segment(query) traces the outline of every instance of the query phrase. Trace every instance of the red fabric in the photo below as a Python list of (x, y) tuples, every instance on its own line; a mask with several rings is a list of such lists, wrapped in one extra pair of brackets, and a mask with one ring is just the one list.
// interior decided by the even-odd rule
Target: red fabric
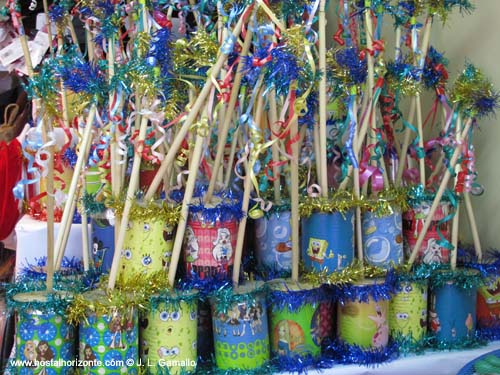
[(0, 240), (5, 239), (13, 230), (19, 218), (18, 201), (14, 196), (12, 191), (17, 182), (21, 179), (22, 165), (22, 151), (20, 143), (15, 139), (8, 144), (4, 141), (0, 142)]

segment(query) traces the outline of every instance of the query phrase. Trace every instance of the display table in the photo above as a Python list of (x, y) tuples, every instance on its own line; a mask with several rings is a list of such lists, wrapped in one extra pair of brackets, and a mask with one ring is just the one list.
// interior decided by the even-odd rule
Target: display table
[[(39, 221), (35, 220), (28, 215), (24, 215), (21, 220), (17, 223), (15, 230), (17, 239), (16, 250), (16, 276), (19, 275), (20, 270), (28, 265), (32, 265), (36, 264), (36, 260), (46, 256), (47, 254), (47, 223), (43, 221)], [(82, 228), (81, 224), (73, 224), (71, 229), (66, 248), (65, 256), (69, 258), (75, 257), (82, 260)], [(60, 225), (57, 222), (54, 226), (55, 240), (57, 236)], [(90, 224), (88, 233), (90, 233)]]
[[(402, 358), (383, 364), (381, 364), (374, 368), (368, 367), (361, 367), (357, 365), (339, 365), (328, 369), (316, 371), (308, 371), (307, 375), (377, 375), (456, 375), (467, 363), (480, 356), (489, 352), (500, 349), (500, 341), (495, 341), (481, 348), (462, 351), (446, 351), (434, 352), (428, 351), (421, 355), (415, 355)], [(286, 373), (291, 375), (293, 373)]]

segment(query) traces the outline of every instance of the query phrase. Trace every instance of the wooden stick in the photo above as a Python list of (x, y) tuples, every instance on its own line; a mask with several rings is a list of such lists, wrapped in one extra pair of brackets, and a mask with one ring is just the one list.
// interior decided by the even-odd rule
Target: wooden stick
[[(371, 8), (371, 0), (365, 0), (365, 11), (364, 11), (366, 31), (367, 49), (371, 51), (373, 48), (373, 27), (370, 10)], [(367, 115), (371, 121), (371, 125), (369, 129), (369, 139), (368, 144), (372, 144), (377, 141), (375, 132), (376, 126), (376, 115), (375, 110), (376, 104), (374, 100), (370, 100), (370, 110)], [(367, 56), (368, 78), (368, 88), (370, 97), (374, 96), (375, 83), (374, 78), (374, 56), (368, 52)], [(379, 162), (381, 166), (380, 168), (382, 172), (385, 188), (388, 188), (390, 183), (385, 165), (384, 155), (382, 155), (380, 160), (371, 160), (372, 166), (378, 168)], [(362, 191), (364, 192), (365, 196), (369, 185), (365, 184)], [(374, 154), (373, 148), (370, 149), (370, 154)], [(360, 150), (362, 140), (358, 142)]]
[(145, 115), (142, 118), (137, 141), (138, 146), (135, 151), (129, 183), (127, 191), (125, 203), (122, 215), (120, 219), (120, 223), (118, 237), (115, 242), (115, 249), (112, 264), (110, 271), (108, 285), (108, 290), (113, 290), (117, 279), (121, 254), (123, 249), (125, 236), (128, 224), (128, 220), (137, 189), (139, 185), (139, 174), (142, 157), (142, 152), (146, 135), (148, 119)]
[[(228, 28), (223, 26), (225, 25), (223, 13), (224, 13), (222, 2), (219, 0), (217, 2), (217, 23), (218, 33), (217, 31), (219, 45), (223, 44), (227, 37), (229, 32)], [(228, 103), (223, 103), (221, 100), (221, 105), (219, 105), (218, 114), (218, 133), (216, 134), (221, 134), (221, 130), (225, 121), (226, 114), (230, 116), (232, 112), (227, 111), (228, 107)], [(223, 184), (223, 171), (222, 174), (219, 168), (216, 178), (219, 184)], [(220, 80), (224, 80), (228, 71), (223, 67), (220, 73)], [(212, 170), (214, 164), (212, 160)]]
[[(47, 194), (46, 207), (47, 217), (47, 256), (46, 271), (47, 275), (46, 282), (46, 287), (48, 292), (53, 291), (54, 263), (54, 156), (54, 145), (48, 148), (49, 155), (46, 161), (48, 165), (47, 166), (46, 186)], [(52, 130), (50, 122), (46, 120), (42, 117), (42, 135), (44, 144), (48, 142), (48, 133)]]
[(429, 177), (428, 180), (427, 184), (428, 184), (433, 180), (435, 176), (439, 174), (442, 170), (444, 159), (445, 155), (442, 152), (438, 160), (438, 161), (435, 166), (433, 171)]
[[(412, 251), (408, 264), (411, 266), (414, 262), (421, 246), (424, 240), (426, 234), (433, 220), (433, 217), (435, 213), (446, 188), (448, 183), (451, 176), (450, 168), (453, 169), (456, 164), (458, 159), (462, 152), (462, 147), (460, 143), (455, 149), (449, 164), (449, 169), (447, 168), (435, 197), (433, 203), (427, 216), (422, 229), (419, 234), (417, 241)], [(462, 142), (471, 127), (472, 121), (473, 120), (469, 119), (466, 124), (464, 129), (461, 134), (460, 138), (460, 142)]]
[(316, 162), (315, 164), (317, 177), (317, 180), (320, 181), (321, 177), (320, 163), (318, 161), (322, 160), (321, 159), (320, 144), (319, 138), (320, 140), (319, 131), (319, 127), (317, 126), (313, 126), (313, 142), (314, 154)]
[(189, 165), (189, 173), (186, 185), (181, 209), (180, 218), (177, 227), (176, 234), (172, 251), (172, 255), (169, 267), (168, 276), (169, 284), (172, 288), (175, 283), (175, 277), (181, 253), (184, 236), (188, 217), (189, 209), (193, 194), (197, 177), (198, 169), (202, 154), (204, 139), (205, 139), (201, 134), (197, 134), (193, 154), (191, 158), (191, 162)]
[(373, 93), (366, 89), (366, 91), (362, 101), (360, 114), (367, 113), (362, 119), (361, 124), (358, 130), (358, 141), (355, 150), (356, 156), (359, 156), (361, 149), (368, 131), (368, 127), (370, 120), (370, 115), (373, 111), (374, 100), (372, 99)]
[(80, 52), (81, 54), (79, 43), (75, 29), (73, 25), (72, 16), (68, 15), (66, 16), (67, 22), (67, 23), (73, 43), (76, 47), (79, 53)]
[(482, 251), (481, 244), (474, 213), (470, 196), (470, 192), (464, 192), (464, 199), (466, 210), (470, 225), (470, 228), (472, 233), (475, 250), (476, 254), (478, 258), (478, 262), (482, 260)]
[[(398, 169), (395, 184), (396, 188), (402, 185), (402, 178), (405, 167), (407, 154), (410, 143), (412, 130), (408, 127), (405, 129), (403, 143), (399, 157)], [(414, 98), (411, 103), (409, 115), (409, 124), (413, 124), (415, 116), (416, 102)]]
[[(54, 196), (54, 187), (53, 183), (54, 179), (53, 171), (54, 163), (53, 165), (54, 146), (48, 148), (49, 155), (47, 160), (48, 166), (48, 171), (46, 179), (47, 199), (47, 208), (47, 258), (46, 271), (47, 275), (46, 284), (47, 291), (51, 292), (53, 289), (54, 263)], [(32, 62), (27, 40), (21, 20), (20, 20), (22, 32), (20, 36), (20, 40), (25, 60), (25, 63), (29, 77), (32, 78), (34, 73)], [(42, 116), (42, 135), (45, 144), (48, 140), (48, 134), (51, 129), (50, 123), (47, 123)], [(34, 102), (37, 115), (39, 115), (40, 105), (39, 99), (34, 101)], [(49, 44), (51, 40), (51, 36), (49, 36)]]
[[(84, 269), (84, 271), (88, 271), (90, 267), (89, 266), (90, 262), (89, 251), (89, 243), (88, 222), (88, 218), (87, 213), (85, 207), (82, 207), (81, 215), (82, 235), (82, 254)], [(85, 192), (86, 188), (86, 176), (84, 171), (82, 174), (82, 186)]]
[[(361, 113), (364, 113), (364, 108), (368, 107), (366, 111), (366, 116), (363, 117), (361, 124), (359, 128), (356, 145), (353, 145), (355, 154), (357, 158), (359, 158), (362, 145), (363, 145), (368, 129), (370, 114), (372, 111), (373, 100), (371, 98), (372, 93), (369, 93), (367, 89), (362, 102), (361, 108)], [(352, 165), (348, 165), (348, 170), (346, 176), (340, 184), (338, 190), (343, 191), (346, 189), (349, 182), (352, 179), (353, 169)]]
[[(416, 103), (417, 111), (417, 128), (419, 140), (418, 141), (418, 147), (423, 151), (424, 144), (424, 140), (422, 120), (422, 114), (420, 94), (417, 92), (415, 99)], [(419, 170), (420, 184), (425, 187), (426, 180), (425, 175), (425, 156), (418, 159), (419, 166)]]
[[(112, 193), (114, 197), (118, 197), (121, 189), (121, 180), (119, 170), (120, 167), (118, 163), (122, 160), (118, 152), (118, 148), (119, 130), (114, 128), (114, 132), (111, 136), (110, 154), (111, 172), (111, 181)], [(108, 40), (108, 82), (111, 82), (114, 76), (115, 72), (115, 48), (114, 37), (110, 37)], [(109, 110), (111, 111), (112, 104), (114, 95), (114, 91), (109, 92)]]
[(319, 184), (321, 189), (321, 195), (324, 197), (328, 197), (327, 158), (327, 131), (326, 127), (327, 117), (327, 101), (326, 94), (327, 90), (326, 83), (326, 17), (325, 12), (326, 0), (320, 0), (319, 11), (319, 22), (318, 26), (319, 46), (319, 71), (321, 74), (321, 78), (319, 84), (319, 127), (320, 159), (320, 171), (321, 171)]
[[(241, 219), (238, 228), (238, 232), (234, 260), (232, 280), (233, 280), (233, 285), (237, 286), (239, 282), (240, 271), (242, 258), (243, 247), (245, 236), (250, 195), (253, 189), (252, 180), (251, 178), (253, 167), (258, 158), (258, 157), (252, 149), (250, 153), (249, 161), (246, 167), (246, 173), (244, 181), (244, 188), (242, 202), (242, 211), (247, 214)], [(257, 102), (256, 111), (254, 118), (258, 120), (262, 117), (264, 106), (264, 99), (259, 91), (262, 79), (259, 79), (257, 91), (258, 98)]]
[[(211, 70), (211, 75), (207, 79), (203, 88), (186, 118), (173, 142), (169, 151), (162, 162), (159, 169), (154, 178), (145, 196), (145, 200), (147, 201), (151, 199), (162, 181), (165, 172), (170, 167), (183, 140), (206, 99), (210, 91), (213, 84), (213, 77), (217, 76), (228, 57), (228, 55), (221, 53), (218, 58), (217, 62)], [(245, 10), (237, 23), (233, 31), (232, 36), (236, 39), (239, 35), (242, 28)]]
[(242, 70), (243, 70), (245, 62), (245, 58), (247, 55), (251, 45), (253, 33), (252, 28), (248, 28), (245, 38), (242, 50), (240, 55), (240, 59), (234, 79), (230, 97), (226, 112), (228, 115), (224, 117), (224, 120), (218, 136), (216, 155), (213, 166), (211, 179), (210, 179), (206, 194), (203, 202), (208, 203), (212, 198), (224, 154), (226, 142), (227, 142), (227, 135), (229, 131), (232, 118), (231, 114), (233, 113), (238, 97), (241, 83), (243, 76)]
[[(67, 225), (59, 228), (58, 236), (61, 234), (62, 238), (61, 242), (66, 245), (62, 248), (65, 249), (68, 240), (70, 235), (71, 225)], [(64, 255), (64, 251), (62, 253), (58, 253), (55, 262), (55, 270), (60, 270), (62, 262)], [(75, 199), (70, 202), (68, 201), (64, 204), (70, 205), (69, 212), (75, 212), (76, 207), (77, 199)], [(80, 189), (82, 188), (81, 183), (78, 183), (76, 189), (75, 193), (75, 197), (78, 197), (80, 194)], [(90, 148), (93, 142), (89, 142), (87, 146), (83, 151), (79, 151), (85, 153), (88, 155), (90, 151)]]
[(52, 42), (52, 23), (49, 15), (48, 8), (48, 2), (47, 0), (43, 0), (43, 5), (45, 16), (45, 20), (47, 25), (47, 29), (49, 45), (49, 50), (51, 55), (53, 55)]
[[(356, 244), (358, 259), (362, 266), (364, 260), (363, 252), (362, 233), (361, 208), (357, 207), (355, 211), (356, 219), (356, 237)], [(354, 195), (358, 200), (361, 194), (360, 191), (360, 183), (359, 168), (353, 168), (354, 178)], [(353, 114), (355, 118), (353, 120), (355, 124), (359, 123), (357, 122), (357, 107), (356, 102), (354, 99), (353, 108)], [(358, 132), (356, 131), (354, 135), (353, 146), (355, 149), (359, 141), (358, 137)]]
[[(371, 0), (365, 0), (364, 20), (366, 31), (366, 46), (369, 51), (373, 50), (373, 27), (371, 17)], [(373, 95), (375, 85), (374, 78), (374, 58), (372, 54), (368, 53), (367, 56), (367, 76), (369, 97), (370, 99)], [(369, 130), (368, 129), (369, 137), (368, 144), (373, 144), (373, 142), (376, 138), (375, 133), (376, 124), (376, 120), (374, 110), (375, 105), (372, 100), (369, 99), (370, 103), (370, 110), (367, 114), (367, 116), (371, 122)], [(377, 162), (373, 160), (372, 163)], [(369, 152), (372, 154), (372, 151)]]
[[(458, 241), (459, 219), (459, 215), (460, 203), (458, 200), (455, 213), (452, 222), (451, 243), (453, 247), (451, 255), (451, 269), (454, 270), (456, 269), (457, 258), (458, 252)], [(458, 116), (456, 126), (456, 140), (458, 143), (460, 139), (461, 129), (461, 116)], [(455, 188), (458, 181), (458, 175), (461, 170), (461, 166), (460, 163), (457, 163), (454, 169), (455, 173), (454, 184)], [(459, 145), (461, 144), (457, 143)]]
[(19, 36), (25, 60), (26, 67), (27, 69), (28, 75), (30, 78), (33, 77), (34, 72), (30, 53), (29, 50), (27, 39), (25, 34), (22, 34)]
[(72, 224), (72, 220), (77, 198), (77, 187), (83, 167), (87, 159), (90, 147), (93, 125), (97, 110), (95, 102), (91, 107), (83, 135), (79, 154), (75, 165), (73, 174), (68, 193), (67, 201), (66, 201), (61, 221), (56, 243), (55, 248), (57, 258), (56, 259), (56, 268), (61, 264), (65, 248), (67, 244), (67, 237), (64, 241), (64, 232), (69, 230)]
[(252, 167), (254, 160), (250, 160), (246, 169), (246, 175), (244, 181), (244, 186), (242, 202), (242, 211), (246, 213), (239, 223), (237, 238), (237, 242), (234, 259), (232, 280), (235, 287), (239, 284), (239, 280), (241, 264), (243, 246), (245, 234), (250, 195), (253, 188), (251, 180), (251, 174), (250, 170)]
[(233, 170), (233, 163), (234, 157), (236, 153), (236, 148), (238, 143), (239, 133), (240, 127), (238, 127), (233, 134), (233, 139), (232, 141), (230, 153), (228, 161), (228, 165), (226, 173), (224, 180), (224, 188), (228, 188), (232, 174)]
[(459, 217), (460, 205), (458, 202), (457, 205), (454, 216), (452, 222), (452, 226), (451, 241), (453, 248), (451, 252), (451, 269), (455, 271), (457, 263), (458, 243), (459, 220)]
[[(292, 281), (298, 282), (299, 274), (300, 249), (299, 240), (299, 160), (299, 143), (297, 140), (291, 145), (292, 151), (292, 158), (290, 161), (290, 173), (291, 181), (290, 185), (291, 207), (291, 229), (292, 251)], [(295, 114), (290, 124), (290, 139), (294, 139), (298, 132), (298, 119)]]
[(401, 54), (401, 27), (399, 24), (396, 29), (395, 44), (395, 62), (399, 62), (399, 61)]
[(90, 62), (94, 62), (95, 58), (95, 51), (94, 44), (92, 40), (92, 36), (90, 31), (86, 28), (85, 29), (86, 37), (86, 41), (88, 52), (88, 58)]
[(275, 89), (276, 88), (272, 87), (269, 93), (269, 126), (271, 130), (271, 139), (276, 141), (272, 145), (272, 159), (274, 163), (273, 168), (273, 176), (275, 180), (273, 181), (274, 203), (278, 205), (281, 200), (281, 193), (280, 172), (280, 168), (278, 164), (280, 160), (279, 149), (279, 145), (276, 134), (279, 132), (279, 127), (278, 120), (276, 98)]

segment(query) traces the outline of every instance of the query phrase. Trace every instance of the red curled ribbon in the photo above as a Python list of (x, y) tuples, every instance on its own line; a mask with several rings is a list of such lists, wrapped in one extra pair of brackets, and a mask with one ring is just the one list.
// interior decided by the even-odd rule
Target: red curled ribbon
[(388, 146), (392, 146), (395, 140), (393, 128), (393, 122), (397, 119), (397, 115), (394, 110), (395, 104), (394, 96), (392, 93), (388, 93), (386, 96), (380, 95), (380, 109), (382, 116), (383, 126), (388, 142)]
[(218, 81), (220, 88), (221, 89), (219, 93), (217, 93), (217, 98), (220, 102), (221, 100), (225, 103), (228, 103), (230, 99), (231, 91), (233, 84), (233, 80), (234, 68), (239, 62), (239, 57), (235, 59), (235, 60), (228, 70), (227, 74), (226, 75), (223, 80), (224, 81)]
[(343, 40), (342, 36), (344, 29), (342, 24), (340, 22), (338, 25), (338, 28), (336, 32), (333, 37), (333, 40), (339, 44), (341, 46), (345, 45), (345, 41)]
[(372, 43), (372, 49), (366, 48), (360, 51), (359, 56), (360, 60), (364, 60), (367, 52), (372, 58), (375, 54), (375, 52), (380, 52), (384, 51), (384, 42), (381, 40), (374, 40)]

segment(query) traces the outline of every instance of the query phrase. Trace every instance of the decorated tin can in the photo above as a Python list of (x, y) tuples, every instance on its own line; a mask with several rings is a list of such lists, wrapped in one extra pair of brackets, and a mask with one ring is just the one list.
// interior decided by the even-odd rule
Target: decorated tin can
[(275, 211), (255, 220), (255, 253), (258, 266), (264, 270), (272, 273), (291, 272), (291, 267), (292, 256), (291, 249), (291, 226), (290, 221), (291, 215), (290, 211)]
[[(271, 344), (271, 350), (274, 357), (298, 358), (318, 358), (321, 353), (321, 343), (324, 337), (329, 334), (328, 330), (331, 329), (331, 310), (325, 309), (328, 305), (328, 296), (323, 288), (282, 279), (276, 279), (270, 285), (271, 291), (269, 296)], [(325, 325), (322, 321), (330, 322)]]
[[(16, 328), (16, 360), (27, 361), (20, 370), (21, 374), (31, 375), (40, 374), (74, 374), (76, 351), (75, 345), (76, 327), (69, 323), (66, 316), (54, 310), (50, 305), (48, 295), (43, 292), (29, 292), (15, 295), (13, 299), (18, 303), (24, 302), (28, 305), (34, 302), (38, 305), (37, 309), (22, 309), (17, 311)], [(47, 308), (41, 307), (47, 303)]]
[(212, 205), (197, 204), (193, 203), (190, 207), (190, 212), (187, 223), (183, 246), (183, 254), (187, 278), (198, 278), (202, 279), (211, 278), (227, 279), (231, 277), (234, 260), (234, 252), (236, 247), (239, 218), (241, 218), (241, 203), (233, 200), (224, 200)]
[(106, 212), (91, 214), (91, 256), (95, 270), (99, 273), (106, 273), (110, 270), (113, 258), (114, 252), (115, 229), (114, 222), (114, 218)]
[(85, 184), (86, 189), (85, 189), (87, 194), (96, 194), (99, 190), (101, 186), (101, 182), (100, 178), (101, 174), (98, 167), (89, 167), (85, 172)]
[(196, 371), (197, 355), (197, 323), (198, 293), (191, 291), (176, 291), (150, 297), (150, 311), (144, 314), (140, 319), (141, 353), (142, 362), (152, 374), (163, 373), (163, 369), (168, 369), (170, 375), (190, 373)]
[(138, 277), (156, 272), (156, 271), (167, 270), (170, 261), (173, 244), (175, 226), (178, 220), (178, 211), (172, 207), (162, 204), (152, 203), (146, 206), (135, 204), (132, 208), (130, 215), (127, 229), (125, 235), (124, 244), (120, 260), (121, 270), (120, 278), (124, 281), (133, 280)]
[(269, 339), (266, 301), (262, 283), (256, 282), (250, 282), (245, 285), (237, 287), (231, 292), (220, 294), (211, 300), (214, 341), (215, 360), (218, 368), (224, 370), (238, 369), (243, 370), (249, 370), (256, 369), (264, 365), (269, 359)]
[(309, 216), (301, 219), (302, 239), (301, 238), (302, 253), (302, 257), (306, 271), (321, 271), (325, 270), (332, 272), (345, 268), (352, 262), (354, 255), (354, 215), (352, 210), (342, 213), (338, 212), (328, 213), (313, 213)]
[[(141, 163), (139, 175), (139, 186), (141, 191), (147, 191), (153, 180), (159, 168), (159, 164), (154, 164), (148, 161), (143, 160)], [(163, 182), (158, 186), (157, 192), (161, 191), (163, 186)]]
[(429, 329), (436, 337), (438, 341), (449, 343), (458, 343), (475, 335), (476, 319), (476, 311), (477, 287), (463, 287), (452, 281), (447, 281), (439, 285), (431, 285), (431, 297), (428, 320)]
[(388, 322), (389, 304), (389, 300), (374, 299), (369, 289), (383, 283), (379, 280), (366, 280), (356, 284), (355, 287), (365, 289), (365, 293), (368, 297), (364, 300), (356, 297), (355, 299), (346, 298), (338, 302), (337, 313), (337, 332), (339, 340), (350, 345), (356, 345), (364, 349), (379, 348), (383, 348), (387, 346), (389, 338), (389, 326)]
[[(139, 363), (139, 340), (138, 313), (136, 307), (118, 307), (108, 303), (109, 297), (103, 292), (98, 290), (85, 293), (83, 297), (85, 304), (89, 307), (84, 316), (80, 321), (79, 338), (79, 357), (85, 374), (94, 375), (100, 375), (137, 374)], [(92, 308), (99, 302), (107, 305), (100, 311), (96, 311)]]
[(392, 337), (408, 337), (415, 341), (421, 340), (427, 332), (427, 318), (428, 288), (427, 281), (409, 282), (404, 282), (398, 283), (397, 292), (393, 295), (389, 305), (389, 321), (390, 333)]
[[(422, 245), (417, 254), (417, 262), (428, 264), (437, 263), (449, 263), (449, 250), (439, 245), (439, 241), (442, 237), (449, 240), (449, 220), (447, 220), (449, 213), (449, 204), (443, 201), (438, 207), (434, 215), (433, 220), (426, 234)], [(403, 230), (405, 253), (409, 256), (415, 245), (430, 210), (432, 202), (424, 202), (419, 205), (414, 207), (403, 214)]]
[(500, 330), (500, 277), (490, 277), (488, 284), (487, 284), (478, 288), (477, 301), (477, 327), (480, 329), (489, 329)]
[(403, 252), (402, 217), (400, 209), (393, 209), (393, 212), (387, 215), (380, 216), (371, 211), (364, 211), (362, 221), (362, 232), (364, 257), (366, 262), (373, 265), (384, 268), (388, 268), (392, 266), (402, 264), (404, 257)]
[(210, 361), (214, 355), (213, 324), (212, 323), (211, 307), (209, 303), (205, 300), (199, 300), (198, 307), (198, 334), (197, 341), (198, 357), (201, 361), (206, 362)]

